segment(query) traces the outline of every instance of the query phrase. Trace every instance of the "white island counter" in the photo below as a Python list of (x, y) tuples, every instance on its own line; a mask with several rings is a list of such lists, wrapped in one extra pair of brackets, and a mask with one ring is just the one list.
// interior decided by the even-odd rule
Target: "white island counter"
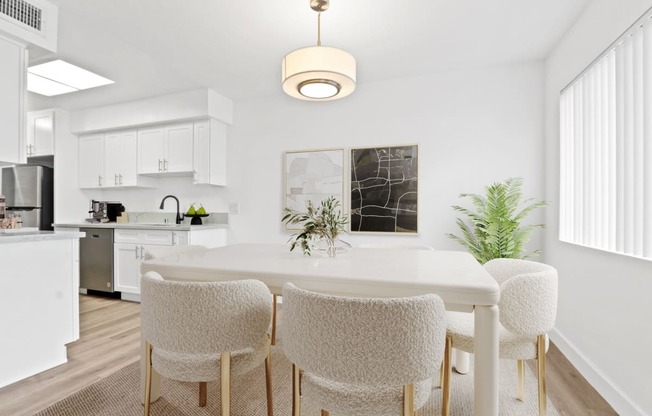
[(85, 235), (79, 232), (17, 231), (0, 233), (0, 331), (0, 387), (7, 385), (66, 362), (67, 358), (67, 344), (79, 339), (79, 305), (78, 301), (79, 279), (78, 268), (79, 238)]

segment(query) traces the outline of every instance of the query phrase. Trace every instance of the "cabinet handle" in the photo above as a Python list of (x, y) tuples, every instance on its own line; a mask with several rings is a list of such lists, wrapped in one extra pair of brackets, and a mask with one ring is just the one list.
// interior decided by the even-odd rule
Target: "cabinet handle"
[(197, 171), (195, 170), (193, 170), (193, 183), (196, 184), (198, 183), (197, 176)]
[(116, 185), (120, 184), (118, 182), (117, 174), (114, 174), (114, 185), (118, 186)]
[(138, 253), (138, 248), (139, 250), (138, 246), (135, 246), (135, 259), (138, 259), (139, 258)]
[(167, 159), (164, 159), (164, 171), (167, 172), (168, 170), (168, 163)]
[(161, 172), (162, 170), (162, 165), (161, 167), (162, 162), (161, 159), (158, 159), (158, 171)]
[(102, 186), (102, 175), (98, 175), (98, 185), (101, 186)]
[(119, 176), (119, 185), (122, 185), (123, 183), (122, 176), (121, 174), (117, 175)]

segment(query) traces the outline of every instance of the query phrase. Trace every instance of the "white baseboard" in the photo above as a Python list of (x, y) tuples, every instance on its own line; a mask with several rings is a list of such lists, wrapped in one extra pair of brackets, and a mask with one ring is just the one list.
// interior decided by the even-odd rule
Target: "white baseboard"
[(559, 349), (573, 365), (596, 390), (614, 409), (621, 416), (651, 416), (646, 412), (635, 404), (624, 392), (610, 381), (598, 368), (593, 362), (586, 357), (561, 333), (556, 328), (549, 332), (550, 338)]
[(141, 303), (140, 302), (140, 294), (133, 294), (129, 293), (121, 292), (121, 299), (124, 300)]

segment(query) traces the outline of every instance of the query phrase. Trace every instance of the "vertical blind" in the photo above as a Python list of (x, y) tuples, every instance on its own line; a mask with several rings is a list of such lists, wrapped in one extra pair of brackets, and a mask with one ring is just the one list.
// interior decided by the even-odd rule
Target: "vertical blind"
[(652, 12), (648, 12), (569, 85), (560, 94), (560, 240), (608, 251), (652, 259)]

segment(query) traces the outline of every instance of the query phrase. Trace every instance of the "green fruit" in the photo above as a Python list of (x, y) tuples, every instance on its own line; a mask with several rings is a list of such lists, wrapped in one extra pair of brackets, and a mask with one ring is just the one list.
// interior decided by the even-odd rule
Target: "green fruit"
[(186, 215), (191, 216), (195, 215), (196, 213), (194, 206), (195, 205), (191, 205), (187, 211)]
[(198, 215), (205, 215), (206, 213), (206, 211), (204, 207), (203, 206), (199, 206), (201, 207), (196, 211)]

